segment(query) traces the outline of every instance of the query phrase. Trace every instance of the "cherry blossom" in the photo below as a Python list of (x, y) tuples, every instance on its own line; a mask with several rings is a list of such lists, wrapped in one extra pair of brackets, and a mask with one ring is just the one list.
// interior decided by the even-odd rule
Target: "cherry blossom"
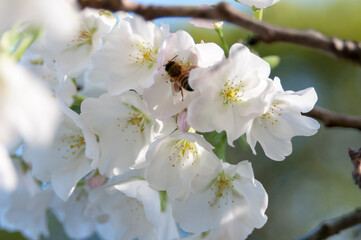
[(270, 93), (273, 87), (272, 82), (268, 77), (270, 72), (269, 64), (257, 56), (251, 53), (248, 48), (240, 44), (236, 44), (231, 47), (229, 58), (214, 66), (207, 68), (201, 68), (192, 70), (189, 80), (191, 87), (200, 93), (198, 97), (192, 101), (188, 108), (188, 122), (193, 129), (203, 132), (208, 132), (216, 130), (217, 132), (226, 131), (229, 145), (233, 146), (233, 141), (245, 133), (248, 126), (254, 118), (262, 114), (268, 109), (271, 99)]
[[(90, 204), (87, 210), (103, 224), (100, 228), (100, 235), (107, 239), (120, 239), (131, 240), (135, 238), (141, 239), (163, 239), (158, 237), (158, 230), (163, 230), (161, 234), (165, 233), (164, 223), (167, 227), (168, 235), (161, 235), (167, 239), (178, 239), (179, 235), (174, 220), (169, 219), (169, 214), (161, 214), (159, 193), (150, 187), (146, 181), (140, 180), (126, 180), (128, 181), (113, 182), (92, 191), (89, 196)], [(109, 229), (109, 224), (113, 227)]]
[(261, 183), (254, 179), (253, 172), (251, 165), (248, 161), (243, 161), (236, 165), (231, 165), (226, 163), (211, 174), (205, 176), (199, 175), (192, 181), (192, 188), (193, 194), (189, 196), (187, 200), (183, 201), (175, 201), (173, 213), (176, 220), (180, 225), (181, 228), (188, 232), (197, 233), (205, 232), (209, 230), (211, 235), (210, 239), (217, 239), (224, 238), (232, 240), (246, 239), (248, 235), (252, 232), (254, 228), (260, 228), (266, 223), (267, 219), (265, 213), (268, 203), (268, 197)]
[(284, 91), (281, 85), (279, 78), (275, 77), (274, 83), (276, 94), (273, 99), (272, 104), (267, 112), (253, 120), (247, 131), (247, 142), (251, 147), (254, 154), (255, 154), (255, 146), (258, 140), (268, 157), (274, 160), (284, 160), (286, 155), (287, 156), (291, 154), (292, 150), (291, 138), (295, 136), (310, 136), (316, 133), (320, 126), (318, 122), (312, 118), (301, 115), (301, 113), (305, 113), (311, 111), (317, 100), (317, 94), (313, 88), (309, 88), (298, 92), (290, 91)]
[(62, 122), (51, 145), (47, 148), (37, 147), (37, 148), (25, 145), (24, 150), (24, 160), (31, 163), (33, 176), (47, 183), (50, 179), (55, 192), (62, 200), (66, 201), (71, 195), (75, 189), (76, 184), (87, 174), (94, 169), (91, 165), (92, 161), (97, 162), (99, 155), (99, 147), (95, 135), (91, 133), (81, 121), (79, 115), (65, 106), (63, 107), (64, 113)]
[(175, 122), (171, 119), (165, 122), (161, 122), (151, 115), (145, 103), (137, 93), (130, 91), (118, 96), (111, 96), (104, 94), (97, 99), (89, 98), (83, 101), (81, 108), (81, 117), (92, 132), (98, 136), (101, 149), (101, 154), (98, 165), (96, 165), (99, 169), (100, 173), (109, 177), (124, 173), (130, 169), (133, 165), (140, 165), (145, 163), (145, 153), (150, 143), (157, 137), (168, 134), (176, 128)]
[(183, 88), (179, 90), (179, 88), (175, 87), (169, 75), (165, 69), (165, 65), (170, 61), (173, 61), (182, 66), (186, 70), (192, 67), (208, 67), (224, 59), (224, 52), (219, 46), (213, 43), (195, 44), (193, 38), (186, 32), (181, 30), (174, 33), (170, 34), (164, 42), (162, 47), (159, 51), (157, 58), (158, 67), (158, 71), (155, 77), (154, 84), (144, 90), (144, 94), (143, 95), (153, 114), (157, 116), (160, 119), (165, 119), (178, 113), (187, 107), (197, 94), (197, 92), (189, 91)]
[(220, 167), (220, 162), (212, 151), (213, 147), (199, 135), (192, 133), (184, 133), (177, 131), (166, 137), (154, 141), (149, 148), (146, 157), (148, 164), (146, 171), (146, 179), (155, 189), (167, 191), (168, 194), (171, 199), (185, 200), (191, 192), (191, 182), (195, 176), (201, 173), (207, 175), (207, 172), (212, 172), (215, 168)]
[(55, 66), (59, 69), (59, 71), (72, 77), (76, 77), (87, 67), (91, 64), (91, 57), (93, 53), (101, 48), (102, 44), (102, 37), (112, 29), (116, 21), (115, 17), (111, 13), (107, 14), (107, 12), (90, 9), (85, 9), (80, 13), (78, 22), (73, 26), (73, 35), (68, 35), (54, 39), (48, 38), (46, 44), (50, 53), (50, 57), (54, 58), (55, 62)]
[(94, 81), (106, 81), (107, 87), (109, 94), (114, 95), (119, 94), (130, 89), (134, 89), (141, 94), (143, 88), (148, 86), (153, 83), (153, 76), (157, 69), (156, 57), (165, 37), (168, 33), (167, 27), (159, 28), (157, 25), (138, 16), (133, 17), (123, 17), (106, 37), (104, 46), (94, 58), (94, 68), (90, 78)]

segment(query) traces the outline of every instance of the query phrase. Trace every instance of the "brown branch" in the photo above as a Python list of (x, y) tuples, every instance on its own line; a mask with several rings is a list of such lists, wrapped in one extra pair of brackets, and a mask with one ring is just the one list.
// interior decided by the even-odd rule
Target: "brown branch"
[(361, 223), (361, 209), (356, 209), (355, 211), (339, 217), (325, 221), (318, 226), (317, 228), (301, 237), (297, 238), (297, 240), (318, 240), (325, 239), (340, 232), (341, 231), (354, 226)]
[(316, 107), (311, 111), (310, 112), (303, 114), (317, 119), (322, 122), (327, 127), (338, 127), (349, 128), (353, 128), (357, 129), (361, 131), (361, 117), (353, 116), (346, 115), (330, 111), (320, 107)]
[(256, 34), (258, 39), (266, 43), (279, 42), (286, 42), (316, 49), (333, 55), (339, 58), (348, 59), (361, 65), (361, 43), (350, 40), (345, 40), (335, 37), (329, 37), (321, 33), (314, 30), (299, 30), (277, 26), (269, 23), (259, 21), (233, 8), (228, 4), (222, 2), (216, 5), (211, 9), (201, 9), (197, 7), (185, 6), (165, 6), (143, 5), (123, 0), (78, 0), (82, 8), (91, 7), (107, 9), (112, 11), (116, 11), (120, 10), (134, 12), (149, 20), (164, 17), (192, 17), (227, 21), (235, 24)]
[(349, 154), (352, 164), (353, 162), (354, 169), (352, 173), (352, 176), (354, 180), (355, 184), (359, 186), (360, 189), (361, 187), (361, 148), (357, 151), (351, 148), (349, 148)]

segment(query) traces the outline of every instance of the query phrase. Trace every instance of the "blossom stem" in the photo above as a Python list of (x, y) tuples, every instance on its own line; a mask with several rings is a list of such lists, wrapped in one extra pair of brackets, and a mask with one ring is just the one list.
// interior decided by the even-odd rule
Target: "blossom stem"
[(214, 152), (223, 162), (226, 162), (226, 154), (227, 140), (227, 136), (225, 132), (224, 132), (217, 134), (217, 137), (215, 138), (215, 142), (214, 147), (215, 145)]
[(159, 195), (161, 207), (161, 212), (165, 212), (167, 207), (167, 202), (168, 198), (167, 193), (166, 191), (159, 191)]
[(228, 57), (229, 53), (229, 47), (226, 41), (225, 40), (223, 32), (223, 28), (222, 26), (220, 27), (215, 28), (215, 30), (217, 33), (220, 39), (223, 49), (225, 53), (226, 57)]
[(263, 17), (263, 9), (260, 9), (253, 7), (252, 8), (254, 15), (254, 17), (260, 21), (262, 21)]
[(79, 114), (80, 114), (81, 104), (86, 98), (87, 97), (81, 94), (78, 93), (72, 96), (73, 100), (73, 103), (70, 107), (71, 109)]

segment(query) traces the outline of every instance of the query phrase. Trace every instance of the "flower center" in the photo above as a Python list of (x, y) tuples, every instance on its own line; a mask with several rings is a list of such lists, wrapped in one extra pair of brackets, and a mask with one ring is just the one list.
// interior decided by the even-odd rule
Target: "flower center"
[(148, 66), (148, 69), (152, 67), (156, 60), (156, 56), (157, 52), (149, 42), (140, 42), (140, 41), (136, 43), (131, 45), (131, 47), (133, 50), (131, 54), (129, 54), (129, 60), (130, 62), (134, 62), (139, 65), (144, 66)]
[(128, 208), (129, 214), (134, 217), (136, 221), (140, 221), (140, 220), (144, 219), (145, 215), (144, 214), (144, 207), (142, 203), (136, 199), (130, 198), (129, 197), (126, 201)]
[(77, 41), (82, 44), (87, 43), (92, 44), (92, 36), (96, 30), (96, 28), (94, 27), (90, 29), (90, 30), (83, 26), (82, 25), (78, 35)]
[(133, 110), (128, 112), (128, 116), (126, 118), (122, 117), (117, 117), (116, 119), (116, 123), (117, 127), (122, 128), (122, 132), (127, 133), (130, 138), (130, 139), (126, 138), (125, 140), (126, 142), (130, 141), (134, 141), (135, 143), (138, 138), (138, 137), (133, 134), (140, 134), (144, 133), (146, 126), (146, 124), (150, 124), (150, 120), (148, 119), (147, 115), (137, 108), (131, 105), (126, 104), (129, 108)]
[(194, 165), (198, 155), (198, 151), (196, 146), (194, 142), (191, 142), (185, 139), (180, 139), (173, 147), (169, 156), (169, 160), (172, 164), (172, 168), (178, 165), (183, 167), (185, 162), (186, 161), (190, 161), (191, 165)]
[(266, 122), (270, 122), (272, 126), (278, 123), (278, 118), (283, 115), (282, 114), (283, 108), (279, 105), (281, 105), (281, 103), (275, 100), (267, 112), (260, 117), (257, 118), (258, 123), (264, 128), (267, 128)]
[(143, 133), (146, 120), (144, 114), (142, 113), (132, 112), (134, 113), (129, 112), (129, 116), (130, 115), (127, 121), (127, 123), (132, 125), (138, 127), (140, 132)]
[[(82, 25), (80, 28), (80, 29), (73, 40), (69, 43), (67, 45), (68, 48), (64, 50), (72, 50), (77, 47), (79, 47), (85, 44), (93, 45), (92, 44), (92, 37), (95, 32), (96, 32), (97, 28), (94, 27), (90, 29)], [(74, 44), (76, 45), (71, 45)]]
[[(225, 205), (227, 205), (229, 196), (232, 191), (234, 187), (233, 182), (238, 176), (237, 173), (233, 178), (231, 177), (223, 171), (222, 172), (222, 173), (217, 176), (211, 187), (211, 190), (214, 191), (214, 195), (212, 200), (207, 203), (212, 207), (218, 204), (218, 208), (220, 208), (220, 200), (223, 199), (225, 200)], [(231, 202), (234, 203), (233, 199)]]
[(62, 151), (63, 152), (62, 157), (62, 159), (67, 160), (71, 157), (75, 157), (77, 155), (82, 153), (85, 149), (85, 145), (86, 145), (83, 134), (81, 133), (77, 133), (79, 134), (74, 134), (70, 135), (64, 134), (62, 140), (61, 138), (61, 142), (65, 145), (62, 145), (65, 147), (59, 147), (58, 146), (57, 151), (61, 152)]
[(227, 80), (224, 85), (219, 94), (223, 99), (223, 104), (226, 106), (230, 104), (234, 104), (241, 103), (242, 101), (241, 97), (243, 96), (244, 92), (244, 86), (242, 83), (242, 81), (234, 81), (236, 80), (238, 76), (236, 76), (231, 80)]

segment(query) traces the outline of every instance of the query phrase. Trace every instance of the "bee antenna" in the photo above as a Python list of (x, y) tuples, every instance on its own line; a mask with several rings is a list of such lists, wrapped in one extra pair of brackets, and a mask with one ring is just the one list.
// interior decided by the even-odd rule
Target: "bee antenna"
[[(178, 57), (178, 54), (175, 56), (170, 60), (168, 60), (168, 63), (172, 61), (177, 57)], [(164, 66), (168, 65), (166, 64), (162, 65)]]
[(174, 60), (177, 56), (178, 58), (178, 53), (177, 55), (173, 57), (170, 61)]

